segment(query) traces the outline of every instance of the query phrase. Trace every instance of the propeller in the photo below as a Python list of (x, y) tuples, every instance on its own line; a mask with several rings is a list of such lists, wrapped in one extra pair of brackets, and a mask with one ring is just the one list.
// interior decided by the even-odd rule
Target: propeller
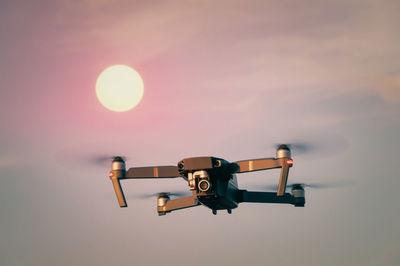
[[(109, 168), (113, 160), (116, 156), (109, 155), (103, 154), (105, 155), (82, 154), (74, 155), (69, 154), (65, 155), (66, 154), (61, 154), (57, 156), (56, 157), (56, 161), (60, 164), (69, 168), (75, 166), (83, 166), (87, 167), (88, 166), (101, 167), (105, 169)], [(125, 161), (127, 160), (127, 156), (117, 156), (120, 157)]]
[(286, 146), (291, 150), (292, 155), (297, 156), (311, 156), (316, 158), (323, 157), (328, 157), (342, 152), (346, 150), (349, 144), (342, 138), (338, 137), (334, 137), (324, 136), (323, 138), (319, 137), (320, 138), (315, 138), (311, 141), (289, 141), (285, 144), (280, 143), (273, 146), (276, 149)]
[[(295, 183), (287, 184), (286, 188), (290, 188), (290, 189), (296, 186), (300, 185), (305, 188), (318, 189), (324, 189), (339, 188), (346, 187), (353, 184), (352, 182), (345, 180), (339, 180), (341, 181), (329, 182), (325, 182), (313, 183), (315, 182), (307, 183)], [(265, 186), (261, 186), (261, 188), (266, 189), (272, 190), (276, 190), (278, 189), (278, 185), (269, 185)]]
[(315, 144), (303, 142), (304, 143), (298, 142), (292, 142), (294, 143), (286, 144), (275, 144), (275, 149), (284, 148), (285, 146), (289, 148), (292, 152), (297, 154), (302, 154), (306, 153), (311, 152), (314, 150), (316, 150), (316, 146)]
[(127, 160), (127, 157), (125, 156), (113, 156), (105, 155), (101, 155), (99, 156), (91, 156), (87, 158), (86, 159), (87, 163), (98, 166), (109, 166), (114, 158), (117, 157), (123, 158), (121, 159), (125, 161)]
[(311, 156), (317, 158), (331, 156), (340, 153), (344, 151), (349, 147), (349, 143), (343, 136), (338, 134), (331, 131), (325, 131), (309, 130), (304, 132), (300, 131), (296, 131), (294, 136), (291, 132), (287, 132), (288, 135), (277, 136), (273, 142), (278, 144), (269, 146), (266, 147), (270, 149), (274, 148), (276, 150), (282, 145), (286, 145), (291, 151), (293, 156)]
[(162, 192), (158, 193), (140, 194), (135, 195), (131, 196), (134, 198), (141, 199), (148, 199), (153, 197), (157, 197), (161, 194), (167, 194), (171, 197), (181, 197), (190, 196), (189, 192), (186, 192), (181, 191), (177, 192)]

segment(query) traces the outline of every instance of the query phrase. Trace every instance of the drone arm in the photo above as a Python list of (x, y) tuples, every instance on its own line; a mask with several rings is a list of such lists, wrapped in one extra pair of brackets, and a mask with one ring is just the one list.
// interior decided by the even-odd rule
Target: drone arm
[(285, 191), (287, 183), (288, 176), (289, 170), (289, 168), (293, 165), (286, 163), (285, 162), (282, 166), (281, 172), (280, 175), (280, 179), (278, 187), (277, 196), (281, 197), (285, 195)]
[(239, 167), (236, 173), (242, 173), (256, 171), (278, 168), (282, 167), (282, 159), (270, 158), (264, 158), (260, 159), (256, 159), (248, 160), (237, 161), (235, 162), (238, 166)]
[(111, 178), (112, 183), (117, 197), (118, 202), (121, 208), (123, 207), (127, 207), (127, 205), (124, 194), (121, 187), (120, 182), (118, 178)]
[(239, 190), (238, 193), (238, 202), (240, 203), (244, 202), (259, 203), (271, 203), (290, 204), (294, 204), (294, 200), (292, 195), (289, 193), (285, 193), (281, 196), (276, 196), (278, 195), (274, 192), (258, 192), (243, 190)]
[(281, 197), (285, 195), (285, 191), (288, 177), (289, 169), (293, 164), (293, 160), (288, 157), (284, 157), (280, 158), (268, 158), (248, 160), (239, 161), (235, 162), (238, 166), (238, 170), (235, 172), (240, 173), (264, 170), (278, 168), (282, 168), (280, 176), (279, 186), (278, 187), (277, 196)]
[(200, 205), (200, 204), (197, 199), (197, 197), (193, 195), (194, 196), (190, 196), (166, 201), (165, 205), (158, 205), (157, 208), (159, 215), (163, 215), (169, 212), (176, 210), (192, 207)]
[(127, 179), (136, 179), (157, 178), (173, 178), (180, 177), (179, 171), (177, 166), (159, 166), (155, 167), (139, 167), (131, 168), (127, 170), (124, 178)]

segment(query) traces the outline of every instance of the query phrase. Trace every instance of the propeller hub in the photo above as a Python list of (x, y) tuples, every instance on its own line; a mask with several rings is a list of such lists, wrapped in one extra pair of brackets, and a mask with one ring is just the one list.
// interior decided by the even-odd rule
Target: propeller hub
[(292, 188), (292, 193), (294, 206), (297, 207), (304, 207), (305, 203), (305, 193), (303, 187), (303, 185), (299, 184), (294, 184)]
[(163, 206), (164, 208), (167, 202), (170, 198), (168, 193), (160, 193), (157, 200), (157, 206), (162, 208)]
[(123, 159), (121, 157), (117, 156), (116, 158), (115, 156), (112, 162), (111, 169), (115, 171), (125, 171), (126, 167), (125, 169), (125, 163)]
[(288, 145), (284, 144), (280, 144), (278, 148), (276, 154), (276, 158), (289, 158), (291, 157), (291, 153)]

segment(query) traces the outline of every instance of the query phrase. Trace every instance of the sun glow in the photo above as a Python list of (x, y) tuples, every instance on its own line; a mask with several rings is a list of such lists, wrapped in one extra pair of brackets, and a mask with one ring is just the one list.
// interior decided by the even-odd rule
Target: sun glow
[(96, 95), (102, 105), (110, 110), (118, 112), (123, 112), (132, 109), (142, 100), (144, 89), (143, 81), (139, 74), (135, 70), (128, 66), (124, 65), (115, 65), (107, 68), (101, 73), (97, 79), (96, 86)]

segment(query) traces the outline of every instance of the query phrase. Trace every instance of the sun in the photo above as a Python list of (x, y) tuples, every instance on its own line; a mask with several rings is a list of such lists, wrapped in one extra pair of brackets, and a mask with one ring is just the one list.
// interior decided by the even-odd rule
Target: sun
[(103, 106), (112, 111), (121, 112), (128, 111), (137, 105), (142, 100), (144, 89), (143, 81), (139, 74), (131, 67), (124, 65), (114, 65), (103, 70), (97, 79), (96, 84), (96, 94), (98, 99)]

